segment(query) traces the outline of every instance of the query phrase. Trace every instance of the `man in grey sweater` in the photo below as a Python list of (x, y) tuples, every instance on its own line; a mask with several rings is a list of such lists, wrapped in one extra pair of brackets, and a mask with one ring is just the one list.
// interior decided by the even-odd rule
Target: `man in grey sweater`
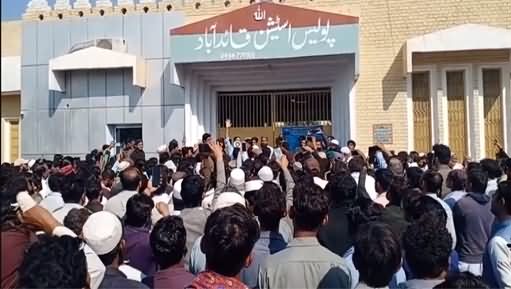
[(491, 232), (491, 227), (494, 221), (494, 217), (491, 211), (491, 206), (490, 197), (485, 194), (488, 178), (487, 174), (479, 163), (470, 163), (467, 169), (467, 195), (458, 201), (454, 207), (453, 214), (457, 237), (458, 242), (456, 246), (456, 250), (459, 255), (459, 268), (460, 272), (470, 272), (477, 276), (481, 276), (482, 272), (482, 261), (485, 248)]

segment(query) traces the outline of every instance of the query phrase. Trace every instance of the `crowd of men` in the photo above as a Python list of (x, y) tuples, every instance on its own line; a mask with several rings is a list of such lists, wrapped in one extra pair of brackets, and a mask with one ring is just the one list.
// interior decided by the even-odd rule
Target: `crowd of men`
[(235, 289), (256, 288), (511, 288), (511, 160), (500, 147), (494, 159), (457, 162), (447, 145), (438, 144), (428, 153), (389, 152), (381, 145), (371, 146), (366, 155), (350, 140), (344, 148), (335, 138), (304, 137), (297, 151), (291, 151), (285, 140), (278, 138), (275, 147), (270, 146), (267, 138), (256, 139), (224, 138), (216, 140), (206, 133), (196, 147), (179, 147), (176, 140), (157, 148), (158, 158), (146, 158), (142, 140), (130, 142), (117, 154), (109, 144), (88, 154), (84, 160), (58, 154), (51, 160), (18, 160), (13, 164), (2, 163), (0, 176), (1, 194), (1, 288), (151, 288), (158, 289), (181, 288)]

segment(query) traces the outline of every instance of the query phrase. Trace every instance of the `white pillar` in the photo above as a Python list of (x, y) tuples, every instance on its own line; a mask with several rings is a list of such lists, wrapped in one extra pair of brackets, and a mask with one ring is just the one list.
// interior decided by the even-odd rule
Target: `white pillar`
[(185, 82), (184, 90), (185, 102), (184, 106), (185, 120), (185, 143), (188, 147), (189, 146), (193, 145), (193, 142), (191, 132), (191, 117), (192, 113), (191, 108), (191, 95), (192, 81), (191, 72), (187, 71), (183, 72), (184, 78), (184, 84)]
[[(112, 7), (113, 5), (111, 1), (112, 0), (96, 0), (96, 7)], [(123, 2), (120, 0), (119, 0), (119, 2)]]

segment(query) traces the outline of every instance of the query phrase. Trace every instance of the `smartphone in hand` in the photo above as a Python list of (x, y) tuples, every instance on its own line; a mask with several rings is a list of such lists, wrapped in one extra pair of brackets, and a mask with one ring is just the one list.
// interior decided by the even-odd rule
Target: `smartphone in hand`
[(152, 185), (155, 189), (156, 188), (160, 186), (161, 178), (161, 167), (159, 166), (155, 166), (152, 170), (152, 175), (151, 177), (152, 181)]

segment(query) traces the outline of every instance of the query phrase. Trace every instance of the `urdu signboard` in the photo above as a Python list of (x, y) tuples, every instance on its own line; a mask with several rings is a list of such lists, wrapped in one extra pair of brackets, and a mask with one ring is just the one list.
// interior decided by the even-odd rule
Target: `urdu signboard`
[(347, 54), (356, 54), (358, 50), (358, 19), (359, 18), (264, 2), (245, 7), (229, 13), (194, 23), (175, 29), (171, 31), (171, 52), (175, 63), (219, 61), (254, 59), (282, 58), (324, 55)]

